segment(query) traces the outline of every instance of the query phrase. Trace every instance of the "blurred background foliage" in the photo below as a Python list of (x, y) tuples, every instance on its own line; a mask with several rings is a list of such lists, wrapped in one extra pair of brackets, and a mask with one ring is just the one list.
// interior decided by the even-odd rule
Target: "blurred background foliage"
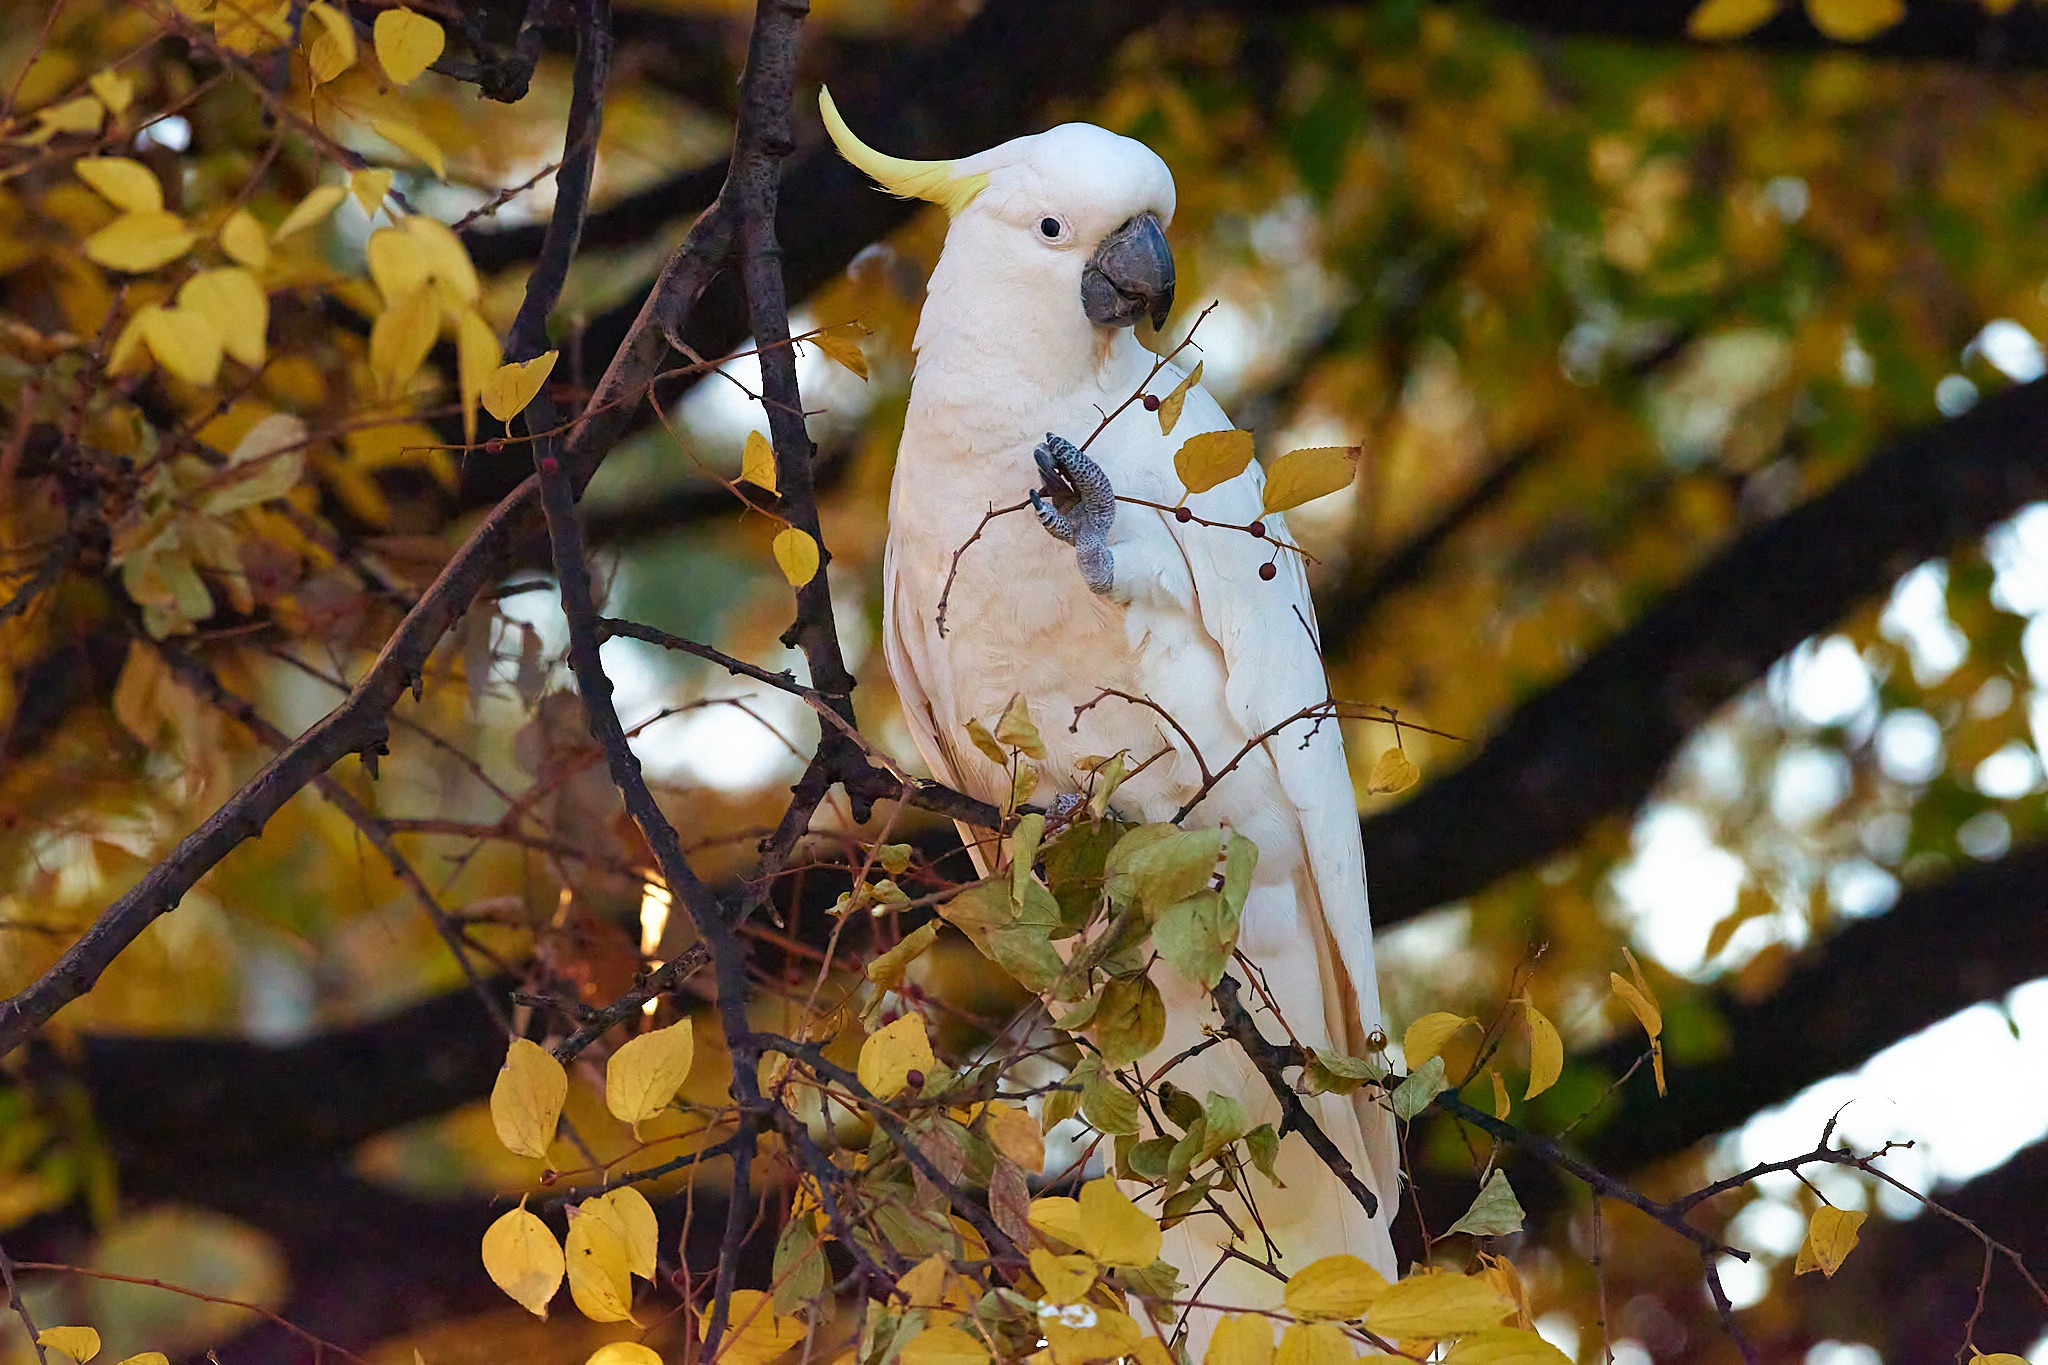
[[(1905, 431), (1933, 432), (1910, 455), (1938, 463), (1995, 436), (2039, 466), (2044, 405), (2013, 406), (2004, 436), (1967, 416), (2042, 376), (2048, 307), (2048, 47), (2039, 7), (1919, 0), (1871, 52), (1823, 42), (1792, 12), (1734, 46), (1688, 44), (1684, 6), (1559, 17), (1542, 4), (1094, 5), (1086, 24), (1002, 51), (975, 39), (1068, 19), (999, 0), (817, 0), (805, 60), (877, 146), (930, 157), (1077, 117), (1143, 138), (1175, 169), (1181, 306), (1166, 340), (1218, 299), (1199, 336), (1205, 381), (1267, 454), (1306, 444), (1361, 444), (1358, 484), (1294, 514), (1314, 566), (1333, 690), (1463, 738), (1405, 737), (1425, 785), (1399, 797), (1364, 793), (1389, 727), (1349, 723), (1370, 856), (1405, 804), (1434, 814), (1375, 910), (1393, 1031), (1430, 1009), (1492, 1015), (1521, 974), (1565, 1033), (1572, 1063), (1536, 1117), (1560, 1127), (1592, 1108), (1635, 1058), (1606, 976), (1632, 944), (1665, 1000), (1674, 1095), (1659, 1105), (1639, 1073), (1576, 1132), (1656, 1192), (1809, 1147), (1839, 1104), (1850, 1141), (1917, 1140), (1892, 1166), (2038, 1257), (2048, 1251), (2048, 930), (2041, 735), (2048, 709), (2048, 505), (1957, 508), (1937, 546), (1891, 534), (1883, 487), (1797, 534), (1814, 580), (1743, 567), (1752, 537), (1858, 476)], [(354, 828), (306, 791), (153, 928), (23, 1062), (0, 1106), (0, 1214), (13, 1246), (268, 1303), (338, 1341), (432, 1362), (581, 1359), (590, 1325), (541, 1328), (494, 1296), (475, 1261), (486, 1200), (539, 1172), (498, 1150), (478, 1109), (498, 1048), (430, 924)], [(351, 761), (335, 777), (387, 819), (504, 969), (602, 1002), (687, 941), (642, 888), (644, 863), (567, 691), (563, 629), (536, 554), (451, 637), (375, 777)], [(372, 221), (354, 201), (276, 250), (271, 360), (241, 393), (326, 431), (286, 509), (265, 514), (250, 606), (198, 621), (196, 640), (222, 679), (292, 734), (321, 717), (522, 461), (516, 452), (460, 451), (456, 407), (430, 391), (364, 426), (362, 257)], [(34, 457), (123, 289), (76, 246), (110, 211), (27, 140), (36, 111), (123, 55), (152, 122), (136, 150), (191, 214), (246, 198), (269, 225), (336, 170), (203, 51), (160, 40), (147, 6), (71, 0), (8, 7), (0, 70), (21, 117), (0, 202), (0, 398), (14, 432), (1, 485), (10, 590), (32, 576), (65, 517)], [(268, 755), (192, 693), (134, 662), (118, 576), (88, 558), (0, 628), (0, 967), (17, 988)], [(867, 731), (913, 763), (878, 649), (880, 550), (918, 306), (944, 219), (861, 202), (807, 114), (784, 210), (803, 327), (858, 322), (869, 376), (802, 353), (840, 621)], [(723, 492), (759, 415), (747, 359), (684, 388), (611, 455), (585, 502), (613, 612), (782, 668), (789, 599), (766, 548), (774, 528)], [(591, 233), (553, 324), (576, 392), (717, 179), (750, 5), (623, 3)], [(395, 186), (418, 211), (464, 225), (493, 324), (508, 324), (550, 203), (570, 77), (554, 49), (511, 105), (434, 73), (394, 91), (362, 68), (298, 102), (337, 143), (399, 168)], [(1756, 1262), (1726, 1271), (1768, 1359), (1833, 1365), (1953, 1354), (1975, 1290), (1974, 1242), (1835, 1170), (1828, 1197), (1893, 1219), (1826, 1288), (1790, 1270), (1813, 1193), (1789, 1179), (1712, 1207)], [(605, 648), (626, 720), (705, 872), (728, 876), (781, 807), (814, 733), (789, 699), (618, 640)], [(1727, 1359), (1686, 1247), (1609, 1209), (1604, 1273), (1615, 1361)], [(1530, 1173), (1531, 1234), (1511, 1245), (1553, 1342), (1599, 1360), (1587, 1206)], [(197, 1350), (241, 1323), (50, 1279), (34, 1289), (122, 1344)], [(1576, 685), (1613, 641), (1706, 647), (1731, 641), (1715, 679)], [(1490, 740), (1533, 718), (1620, 797), (1484, 767)], [(950, 939), (912, 978), (973, 1028), (1017, 999)], [(1413, 1143), (1428, 1225), (1442, 1228), (1471, 1197), (1472, 1154), (1448, 1128)], [(762, 972), (814, 962), (842, 874), (794, 884)], [(2048, 1323), (2002, 1271), (1976, 1333), (1984, 1348), (2025, 1351)], [(448, 155), (443, 181), (368, 130), (383, 116), (423, 129)], [(143, 425), (243, 419), (168, 381)], [(1684, 744), (1662, 754), (1629, 748), (1645, 696), (1668, 700)], [(1804, 606), (1834, 555), (1863, 566), (1871, 589)], [(628, 1138), (580, 1088), (570, 1117), (603, 1156)], [(1713, 609), (1666, 621), (1659, 604), (1717, 564)], [(262, 1325), (221, 1347), (237, 1363), (303, 1349)], [(109, 458), (145, 456), (112, 405), (91, 416)], [(1553, 816), (1562, 832), (1525, 859), (1490, 847)], [(941, 867), (950, 832), (905, 814), (926, 863)], [(1935, 39), (1970, 24), (1989, 36), (1961, 55)], [(855, 831), (843, 806), (827, 806), (824, 842)], [(875, 921), (877, 947), (916, 921)]]

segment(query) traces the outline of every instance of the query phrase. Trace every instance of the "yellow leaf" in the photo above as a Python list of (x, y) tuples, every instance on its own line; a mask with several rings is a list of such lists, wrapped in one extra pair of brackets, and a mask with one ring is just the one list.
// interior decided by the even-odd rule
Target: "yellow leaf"
[(1261, 1315), (1248, 1313), (1221, 1318), (1214, 1327), (1203, 1365), (1271, 1365), (1275, 1353), (1272, 1322)]
[(1703, 0), (1689, 17), (1687, 28), (1690, 36), (1699, 41), (1725, 41), (1741, 37), (1768, 21), (1778, 10), (1780, 0)]
[(365, 243), (365, 259), (372, 282), (377, 286), (387, 308), (418, 289), (432, 278), (433, 273), (424, 244), (420, 239), (396, 226), (374, 230)]
[(1159, 1256), (1163, 1240), (1160, 1225), (1119, 1191), (1113, 1178), (1105, 1176), (1084, 1185), (1078, 1204), (1081, 1239), (1076, 1245), (1106, 1265), (1139, 1268), (1150, 1266)]
[[(761, 1365), (802, 1342), (807, 1334), (802, 1320), (795, 1317), (778, 1318), (773, 1314), (768, 1294), (753, 1290), (735, 1290), (730, 1297), (728, 1324), (729, 1335), (720, 1346), (720, 1360), (735, 1365)], [(700, 1333), (708, 1323), (709, 1313), (698, 1315)]]
[(1176, 474), (1190, 495), (1202, 493), (1242, 473), (1251, 462), (1254, 452), (1254, 442), (1251, 433), (1233, 429), (1197, 434), (1179, 446), (1174, 458)]
[(908, 966), (927, 951), (937, 938), (936, 922), (929, 922), (908, 933), (898, 944), (871, 960), (863, 971), (868, 980), (885, 990), (895, 990), (903, 983)]
[(1388, 1286), (1386, 1279), (1362, 1259), (1344, 1253), (1318, 1259), (1291, 1276), (1285, 1286), (1286, 1309), (1302, 1320), (1330, 1319), (1349, 1320), (1361, 1317)]
[(1307, 448), (1289, 452), (1273, 462), (1267, 472), (1263, 506), (1267, 513), (1282, 512), (1349, 486), (1354, 476), (1360, 448), (1351, 446)]
[(445, 35), (441, 25), (432, 19), (405, 8), (386, 9), (378, 16), (373, 31), (378, 60), (394, 84), (403, 86), (415, 79), (440, 57), (445, 45)]
[(217, 8), (215, 15), (216, 38), (224, 48), (239, 55), (248, 56), (269, 50), (288, 40), (291, 34), (290, 21), (292, 6), (289, 0), (280, 0), (267, 4), (260, 0), (229, 0)]
[(494, 1126), (502, 1145), (517, 1155), (545, 1159), (567, 1094), (567, 1076), (562, 1066), (551, 1054), (528, 1039), (520, 1038), (511, 1041), (505, 1061), (495, 1082), (489, 1105)]
[(103, 69), (87, 78), (88, 87), (117, 119), (132, 103), (135, 89), (133, 80), (125, 74), (111, 69)]
[(1061, 1305), (1077, 1302), (1086, 1296), (1097, 1278), (1099, 1266), (1093, 1258), (1084, 1254), (1059, 1256), (1043, 1248), (1033, 1248), (1029, 1255), (1032, 1271), (1042, 1288), (1044, 1302)]
[(1571, 1359), (1532, 1330), (1510, 1327), (1498, 1327), (1461, 1337), (1445, 1358), (1445, 1365), (1571, 1365)]
[(858, 342), (854, 338), (828, 333), (822, 333), (809, 339), (814, 344), (828, 357), (864, 381), (869, 378), (869, 370), (865, 354)]
[(1276, 1358), (1276, 1365), (1349, 1365), (1356, 1357), (1356, 1353), (1340, 1326), (1331, 1321), (1289, 1325), (1282, 1336)]
[(1488, 1067), (1488, 1072), (1492, 1085), (1494, 1101), (1493, 1106), (1494, 1115), (1497, 1119), (1506, 1120), (1509, 1116), (1511, 1109), (1511, 1101), (1505, 1081), (1497, 1070)]
[(772, 494), (778, 492), (778, 486), (774, 452), (770, 441), (760, 431), (750, 431), (744, 443), (741, 478)]
[(459, 320), (457, 330), (459, 383), (463, 408), (465, 440), (474, 444), (476, 432), (476, 412), (484, 385), (501, 364), (502, 354), (498, 340), (490, 325), (475, 310), (467, 310)]
[(1027, 757), (1037, 760), (1045, 760), (1048, 752), (1035, 725), (1027, 699), (1020, 693), (1011, 698), (995, 729), (994, 736), (999, 744), (1022, 751)]
[(154, 307), (143, 310), (139, 315), (143, 338), (158, 361), (167, 371), (200, 388), (211, 385), (217, 377), (222, 356), (222, 338), (219, 330), (210, 318), (192, 309)]
[(446, 180), (445, 160), (438, 144), (423, 132), (409, 124), (391, 119), (371, 119), (370, 126), (377, 135), (423, 162), (441, 179)]
[(1475, 1018), (1444, 1012), (1433, 1012), (1417, 1019), (1410, 1024), (1403, 1037), (1403, 1049), (1408, 1068), (1412, 1070), (1439, 1054), (1448, 1040), (1466, 1026), (1477, 1022)]
[(394, 173), (388, 168), (367, 168), (351, 174), (348, 189), (366, 215), (374, 217), (379, 210), (390, 188)]
[(941, 1326), (927, 1328), (903, 1347), (898, 1358), (902, 1365), (985, 1365), (989, 1358), (988, 1350), (979, 1339), (961, 1328)]
[(578, 1207), (570, 1209), (569, 1228), (564, 1248), (568, 1283), (576, 1306), (588, 1318), (599, 1323), (631, 1320), (632, 1291), (630, 1261), (625, 1241), (612, 1221)]
[(1633, 982), (1626, 981), (1615, 973), (1610, 973), (1612, 989), (1629, 1007), (1639, 1020), (1650, 1041), (1656, 1083), (1660, 1096), (1667, 1093), (1661, 1042), (1661, 1009), (1643, 976), (1632, 953), (1625, 946), (1623, 950), (1632, 970)]
[(267, 261), (269, 250), (267, 237), (260, 223), (247, 210), (237, 209), (224, 223), (220, 232), (220, 242), (223, 250), (231, 260), (252, 270), (261, 270)]
[(1977, 1354), (1972, 1355), (1969, 1365), (2030, 1365), (2026, 1359), (2016, 1354), (2000, 1352), (1989, 1355)]
[(417, 214), (406, 217), (402, 229), (417, 242), (424, 252), (431, 275), (446, 285), (462, 302), (475, 303), (480, 295), (480, 282), (466, 248), (452, 229), (436, 219)]
[(911, 1012), (902, 1016), (869, 1036), (862, 1045), (857, 1067), (860, 1084), (877, 1100), (888, 1101), (906, 1088), (908, 1072), (918, 1071), (928, 1075), (936, 1066), (936, 1058), (931, 1048), (922, 1016)]
[(93, 134), (100, 130), (104, 117), (104, 107), (95, 95), (84, 95), (38, 110), (36, 115), (40, 127), (49, 135), (60, 133)]
[(196, 237), (176, 215), (159, 212), (125, 214), (87, 238), (84, 244), (85, 254), (93, 261), (108, 268), (133, 273), (149, 272), (179, 258), (195, 243)]
[(69, 1356), (80, 1365), (85, 1365), (98, 1354), (101, 1344), (99, 1334), (91, 1327), (71, 1326), (58, 1326), (41, 1330), (37, 1337), (37, 1344), (54, 1348)]
[(606, 1066), (605, 1105), (615, 1117), (634, 1126), (664, 1111), (690, 1072), (694, 1056), (693, 1022), (687, 1017), (673, 1025), (631, 1038), (611, 1055)]
[(261, 368), (265, 359), (269, 301), (254, 275), (237, 265), (200, 272), (187, 280), (177, 295), (178, 307), (203, 314), (218, 330), (226, 353), (251, 368)]
[(1866, 1217), (1865, 1212), (1824, 1206), (1815, 1210), (1795, 1263), (1795, 1276), (1819, 1270), (1830, 1279), (1858, 1242), (1860, 1228)]
[(1439, 1339), (1494, 1327), (1515, 1310), (1513, 1305), (1482, 1279), (1450, 1274), (1415, 1274), (1389, 1287), (1368, 1310), (1365, 1323), (1372, 1332), (1389, 1339), (1406, 1338)]
[(341, 185), (319, 185), (311, 191), (291, 210), (273, 233), (273, 240), (279, 241), (319, 222), (347, 197), (347, 192)]
[(358, 48), (352, 23), (344, 13), (322, 0), (312, 0), (308, 7), (308, 14), (319, 22), (320, 30), (312, 34), (307, 45), (307, 64), (314, 84), (322, 84), (334, 80), (356, 62)]
[(1368, 792), (1372, 794), (1394, 794), (1412, 787), (1419, 779), (1418, 769), (1399, 746), (1382, 752), (1368, 778)]
[(164, 1353), (155, 1351), (143, 1351), (125, 1358), (119, 1365), (170, 1365), (169, 1359)]
[(396, 396), (421, 367), (439, 335), (440, 311), (430, 287), (422, 285), (384, 310), (372, 325), (369, 347), (369, 365), (386, 396)]
[(1530, 1033), (1531, 1058), (1528, 1085), (1524, 1099), (1532, 1099), (1555, 1084), (1562, 1074), (1563, 1052), (1561, 1038), (1553, 1023), (1529, 1000), (1524, 996), (1523, 1005)]
[(793, 587), (801, 587), (809, 583), (817, 574), (820, 564), (820, 556), (818, 544), (806, 531), (795, 527), (788, 527), (776, 534), (771, 543), (772, 552), (785, 577)]
[(1083, 1237), (1079, 1202), (1071, 1197), (1049, 1196), (1031, 1201), (1026, 1219), (1031, 1227), (1047, 1237), (1072, 1246), (1079, 1246)]
[(528, 1311), (545, 1320), (549, 1303), (561, 1286), (566, 1266), (561, 1246), (545, 1223), (522, 1206), (506, 1213), (488, 1228), (482, 1241), (482, 1260), (487, 1273), (496, 1285)]
[(1860, 43), (1873, 37), (1898, 23), (1904, 16), (1903, 0), (1806, 0), (1807, 14), (1815, 28), (1829, 38), (1843, 43)]
[[(1040, 1318), (1040, 1326), (1051, 1346), (1055, 1365), (1078, 1365), (1086, 1361), (1113, 1359), (1135, 1353), (1145, 1338), (1142, 1331), (1127, 1314), (1111, 1309), (1086, 1304), (1073, 1306), (1059, 1317)], [(1068, 1321), (1068, 1312), (1076, 1316), (1073, 1322)]]
[(1023, 1109), (1000, 1102), (993, 1102), (988, 1109), (985, 1130), (992, 1145), (1028, 1175), (1041, 1173), (1045, 1164), (1045, 1150), (1043, 1136), (1036, 1119)]
[(1653, 1039), (1660, 1037), (1662, 1024), (1660, 1007), (1655, 996), (1641, 972), (1639, 964), (1630, 949), (1624, 945), (1622, 951), (1631, 969), (1633, 986), (1621, 981), (1617, 974), (1611, 974), (1617, 993), (1621, 993), (1642, 1024), (1648, 1036)]
[(1193, 368), (1161, 401), (1157, 410), (1157, 415), (1162, 435), (1170, 435), (1181, 415), (1188, 392), (1200, 382), (1204, 362), (1198, 360)]
[(502, 422), (508, 422), (525, 409), (539, 392), (555, 365), (559, 352), (553, 349), (531, 360), (501, 366), (484, 382), (482, 393), (483, 406), (492, 416)]
[(660, 1355), (652, 1349), (638, 1342), (628, 1341), (617, 1341), (601, 1346), (587, 1358), (585, 1365), (663, 1365)]
[(74, 172), (105, 199), (124, 212), (140, 214), (161, 214), (164, 207), (161, 185), (156, 175), (142, 163), (125, 157), (87, 157), (74, 162)]
[(965, 724), (964, 729), (977, 750), (992, 762), (1000, 766), (1007, 766), (1008, 755), (996, 741), (993, 735), (981, 721), (970, 718)]
[(583, 1202), (579, 1207), (582, 1212), (603, 1219), (618, 1234), (625, 1249), (630, 1273), (652, 1282), (655, 1276), (659, 1233), (656, 1216), (646, 1198), (635, 1187), (623, 1186), (604, 1195)]

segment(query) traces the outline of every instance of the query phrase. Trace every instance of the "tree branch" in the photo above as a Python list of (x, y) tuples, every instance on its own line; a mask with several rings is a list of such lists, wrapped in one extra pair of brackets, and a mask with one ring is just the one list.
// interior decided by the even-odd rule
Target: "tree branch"
[(1389, 924), (1482, 889), (1500, 876), (1571, 846), (1599, 818), (1632, 810), (1646, 797), (1688, 734), (1807, 636), (1829, 628), (1915, 563), (1945, 552), (2048, 492), (2048, 379), (2006, 390), (1960, 417), (1902, 435), (1824, 492), (1786, 514), (1747, 532), (1587, 658), (1578, 670), (1518, 707), (1468, 764), (1423, 786), (1412, 799), (1362, 823), (1376, 924)]

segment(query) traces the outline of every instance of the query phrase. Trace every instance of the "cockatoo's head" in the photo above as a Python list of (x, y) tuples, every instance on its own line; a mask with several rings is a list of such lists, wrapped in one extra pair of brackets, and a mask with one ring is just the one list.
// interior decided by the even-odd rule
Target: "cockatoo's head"
[(1069, 123), (954, 161), (910, 161), (878, 153), (857, 139), (840, 116), (827, 90), (819, 94), (825, 125), (844, 157), (892, 194), (942, 204), (953, 220), (946, 252), (971, 251), (976, 278), (1002, 282), (1019, 305), (1058, 308), (1069, 300), (1096, 327), (1125, 328), (1148, 316), (1156, 329), (1164, 324), (1174, 299), (1174, 261), (1164, 233), (1176, 207), (1173, 180), (1164, 162), (1143, 144), (1091, 124)]

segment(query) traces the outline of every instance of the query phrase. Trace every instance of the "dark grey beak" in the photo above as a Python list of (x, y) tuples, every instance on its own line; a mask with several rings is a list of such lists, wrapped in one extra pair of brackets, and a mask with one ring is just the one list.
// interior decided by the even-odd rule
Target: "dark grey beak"
[(1133, 218), (1103, 240), (1084, 269), (1081, 292), (1087, 317), (1098, 326), (1134, 326), (1140, 317), (1149, 316), (1156, 331), (1164, 325), (1173, 303), (1175, 280), (1174, 259), (1157, 216), (1148, 211)]

